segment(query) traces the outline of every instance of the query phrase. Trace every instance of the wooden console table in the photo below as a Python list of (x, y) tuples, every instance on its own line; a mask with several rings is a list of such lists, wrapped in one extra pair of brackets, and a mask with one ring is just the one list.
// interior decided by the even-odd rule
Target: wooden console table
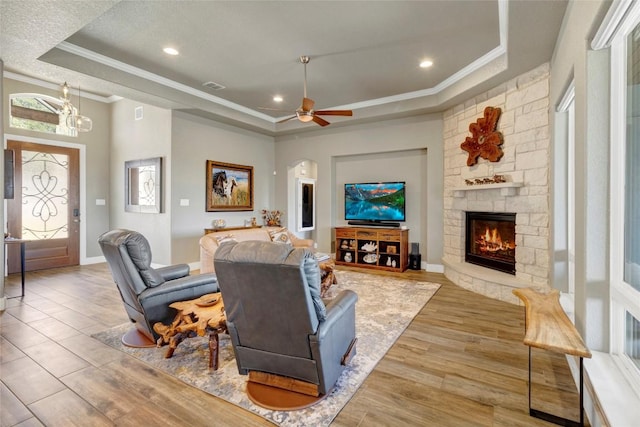
[(257, 225), (255, 226), (236, 226), (232, 227), (214, 228), (204, 228), (204, 233), (205, 235), (210, 233), (217, 232), (229, 231), (238, 230), (253, 229), (258, 228), (262, 228), (262, 226)]
[[(591, 358), (592, 356), (575, 327), (562, 308), (559, 301), (559, 290), (553, 290), (547, 293), (542, 293), (532, 288), (513, 289), (512, 293), (522, 300), (525, 306), (525, 331), (524, 344), (529, 346), (529, 377), (528, 381), (529, 409), (530, 416), (542, 419), (562, 426), (584, 426), (584, 397), (583, 358)], [(579, 357), (580, 365), (579, 381), (580, 421), (578, 422), (531, 408), (531, 347), (539, 348)]]

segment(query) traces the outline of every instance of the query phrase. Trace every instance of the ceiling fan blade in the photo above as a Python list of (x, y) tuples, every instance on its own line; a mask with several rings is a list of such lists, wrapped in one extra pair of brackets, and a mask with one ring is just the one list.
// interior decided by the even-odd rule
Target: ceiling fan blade
[(312, 99), (304, 97), (303, 99), (302, 106), (302, 110), (306, 112), (309, 111), (311, 111), (315, 103)]
[(315, 112), (316, 115), (324, 115), (343, 116), (351, 116), (353, 115), (352, 110), (320, 110)]
[(324, 127), (330, 124), (331, 123), (325, 120), (320, 117), (314, 115), (313, 117), (313, 121), (319, 125)]
[(287, 118), (281, 120), (275, 123), (282, 123), (286, 122), (295, 118), (298, 118), (296, 117), (298, 116), (295, 115), (291, 116)]

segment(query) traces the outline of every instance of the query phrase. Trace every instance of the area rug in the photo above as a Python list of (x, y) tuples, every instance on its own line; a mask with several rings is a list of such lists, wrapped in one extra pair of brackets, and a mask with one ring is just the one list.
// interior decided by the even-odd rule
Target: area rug
[(372, 370), (410, 323), (415, 316), (436, 292), (440, 285), (434, 283), (420, 282), (393, 277), (339, 270), (335, 272), (339, 284), (328, 290), (330, 299), (344, 289), (350, 289), (357, 293), (359, 298), (356, 307), (356, 317), (357, 353), (338, 380), (336, 385), (329, 395), (317, 404), (305, 409), (293, 411), (274, 411), (257, 406), (250, 401), (245, 392), (247, 377), (238, 373), (231, 342), (227, 335), (220, 335), (219, 370), (213, 371), (208, 370), (208, 338), (192, 338), (181, 342), (171, 359), (164, 359), (166, 347), (141, 349), (126, 347), (120, 341), (121, 337), (132, 325), (126, 324), (92, 335), (97, 339), (197, 388), (253, 412), (277, 425), (286, 426), (328, 426), (354, 394)]

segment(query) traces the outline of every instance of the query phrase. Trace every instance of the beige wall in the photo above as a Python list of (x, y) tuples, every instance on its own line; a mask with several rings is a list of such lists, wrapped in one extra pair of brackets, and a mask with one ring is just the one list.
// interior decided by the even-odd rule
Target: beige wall
[[(112, 105), (112, 131), (110, 171), (111, 190), (108, 204), (110, 208), (110, 228), (124, 228), (138, 231), (146, 237), (151, 246), (154, 264), (168, 265), (172, 263), (171, 244), (171, 211), (169, 207), (172, 199), (171, 180), (172, 171), (171, 150), (171, 111), (128, 100), (121, 100)], [(163, 157), (163, 195), (165, 208), (163, 213), (141, 213), (125, 212), (125, 179), (124, 165), (126, 161), (151, 158)], [(143, 119), (135, 120), (135, 107), (143, 106)]]
[[(355, 163), (349, 173), (348, 181), (357, 180), (370, 181), (372, 176), (407, 178), (411, 181), (419, 180), (421, 191), (418, 211), (413, 212), (415, 200), (411, 203), (410, 219), (412, 228), (409, 239), (421, 243), (422, 261), (438, 269), (441, 263), (443, 218), (442, 201), (443, 152), (442, 141), (442, 118), (439, 113), (378, 122), (361, 125), (325, 128), (290, 136), (277, 137), (275, 147), (276, 170), (275, 203), (274, 207), (283, 209), (288, 206), (287, 169), (294, 166), (301, 160), (313, 159), (317, 166), (316, 206), (317, 226), (312, 234), (320, 251), (329, 252), (331, 248), (332, 230), (334, 226), (344, 224), (344, 212), (338, 201), (337, 189), (348, 179), (339, 173), (336, 163), (347, 157), (370, 156), (371, 162), (366, 161)], [(405, 152), (413, 152), (417, 150), (426, 150), (426, 161), (421, 163), (420, 170), (415, 170), (417, 164), (409, 161), (410, 167), (401, 162), (389, 162), (388, 168), (376, 175), (374, 170), (381, 167), (378, 159), (388, 156), (392, 160)]]
[[(274, 145), (273, 138), (182, 113), (173, 113), (171, 161), (173, 166), (171, 203), (166, 208), (172, 212), (171, 225), (173, 255), (172, 262), (193, 262), (199, 260), (199, 239), (203, 234), (203, 229), (211, 226), (213, 219), (225, 219), (228, 226), (243, 226), (245, 220), (255, 217), (262, 224), (260, 211), (264, 208), (271, 208), (274, 189)], [(205, 212), (205, 181), (206, 159), (254, 167), (254, 210), (234, 212)], [(180, 206), (180, 199), (189, 200), (189, 206)]]

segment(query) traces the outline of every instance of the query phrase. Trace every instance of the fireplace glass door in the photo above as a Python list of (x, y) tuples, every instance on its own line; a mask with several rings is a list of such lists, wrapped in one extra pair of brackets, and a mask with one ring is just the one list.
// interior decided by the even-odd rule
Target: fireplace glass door
[(516, 248), (515, 239), (515, 213), (466, 212), (465, 261), (471, 263), (515, 275), (515, 252)]

